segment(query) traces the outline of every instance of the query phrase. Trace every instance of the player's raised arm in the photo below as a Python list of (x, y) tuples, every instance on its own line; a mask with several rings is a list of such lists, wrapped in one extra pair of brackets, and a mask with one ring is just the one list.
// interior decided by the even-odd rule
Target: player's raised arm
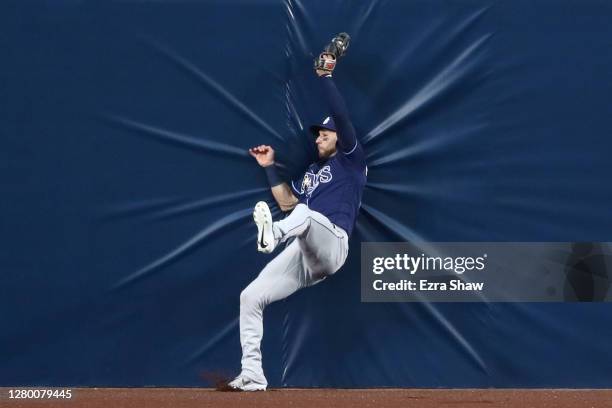
[(353, 126), (350, 120), (348, 109), (344, 100), (337, 88), (332, 78), (332, 73), (336, 65), (338, 58), (342, 57), (346, 52), (351, 38), (345, 33), (341, 33), (332, 39), (331, 43), (326, 46), (324, 50), (315, 61), (314, 69), (320, 79), (326, 100), (328, 104), (337, 129), (338, 144), (342, 152), (347, 154), (353, 152), (358, 146), (358, 140)]
[(294, 208), (297, 204), (299, 200), (296, 198), (288, 184), (281, 179), (276, 169), (274, 159), (274, 151), (272, 147), (267, 145), (261, 145), (249, 149), (250, 155), (255, 158), (260, 166), (264, 168), (274, 197), (282, 211), (288, 211)]
[(339, 146), (344, 153), (348, 153), (354, 150), (358, 142), (356, 137), (356, 133), (350, 120), (347, 107), (331, 76), (322, 76), (320, 79), (325, 95), (329, 105), (331, 115), (333, 118), (336, 125), (338, 141)]

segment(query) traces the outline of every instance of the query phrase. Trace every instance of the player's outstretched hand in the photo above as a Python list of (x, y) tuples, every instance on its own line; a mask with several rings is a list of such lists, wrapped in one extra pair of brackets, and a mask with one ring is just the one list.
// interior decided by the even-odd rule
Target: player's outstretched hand
[(336, 57), (332, 54), (326, 53), (322, 53), (319, 58), (323, 61), (325, 61), (326, 62), (321, 62), (321, 66), (324, 67), (332, 67), (331, 69), (315, 69), (316, 74), (320, 77), (322, 76), (326, 76), (331, 75), (331, 71), (332, 72), (336, 62)]
[(260, 145), (249, 149), (250, 155), (255, 158), (260, 166), (265, 167), (269, 166), (274, 164), (274, 151), (272, 147), (268, 145)]
[(316, 73), (319, 77), (324, 76), (330, 76), (332, 73), (337, 63), (337, 60), (345, 55), (349, 46), (351, 38), (347, 33), (343, 32), (335, 36), (328, 45), (326, 45), (322, 53), (314, 61), (314, 68)]

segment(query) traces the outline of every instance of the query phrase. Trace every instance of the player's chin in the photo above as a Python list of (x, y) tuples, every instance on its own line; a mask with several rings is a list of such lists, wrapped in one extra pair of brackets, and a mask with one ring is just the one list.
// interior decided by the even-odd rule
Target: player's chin
[(319, 159), (325, 159), (329, 157), (331, 153), (331, 152), (323, 150), (318, 150), (318, 153)]

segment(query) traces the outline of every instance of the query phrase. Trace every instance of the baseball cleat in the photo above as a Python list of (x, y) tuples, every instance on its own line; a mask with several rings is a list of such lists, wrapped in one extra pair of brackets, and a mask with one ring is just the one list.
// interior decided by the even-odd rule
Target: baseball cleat
[(235, 391), (265, 391), (267, 387), (265, 384), (258, 383), (247, 377), (242, 375), (240, 375), (228, 384), (228, 389)]
[(256, 204), (253, 213), (253, 217), (258, 229), (257, 242), (258, 251), (265, 253), (271, 253), (274, 249), (276, 244), (273, 232), (272, 224), (273, 224), (271, 212), (265, 201), (261, 201)]

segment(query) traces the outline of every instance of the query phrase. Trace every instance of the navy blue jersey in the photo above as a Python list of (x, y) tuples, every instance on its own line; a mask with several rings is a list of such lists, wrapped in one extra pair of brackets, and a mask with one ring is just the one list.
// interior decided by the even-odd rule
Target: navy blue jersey
[(324, 161), (311, 164), (301, 179), (292, 182), (292, 189), (301, 203), (306, 204), (311, 209), (324, 215), (333, 223), (342, 228), (350, 235), (354, 226), (360, 208), (363, 190), (366, 182), (367, 170), (363, 149), (357, 138), (353, 127), (348, 117), (348, 111), (331, 77), (325, 77), (320, 79), (330, 106), (331, 113), (337, 128), (338, 141), (336, 154)]
[(358, 144), (350, 154), (338, 151), (336, 155), (323, 162), (311, 164), (301, 180), (292, 182), (292, 188), (299, 200), (313, 210), (325, 215), (331, 222), (345, 230), (350, 237), (361, 203), (363, 189), (366, 182), (366, 167), (362, 147)]

